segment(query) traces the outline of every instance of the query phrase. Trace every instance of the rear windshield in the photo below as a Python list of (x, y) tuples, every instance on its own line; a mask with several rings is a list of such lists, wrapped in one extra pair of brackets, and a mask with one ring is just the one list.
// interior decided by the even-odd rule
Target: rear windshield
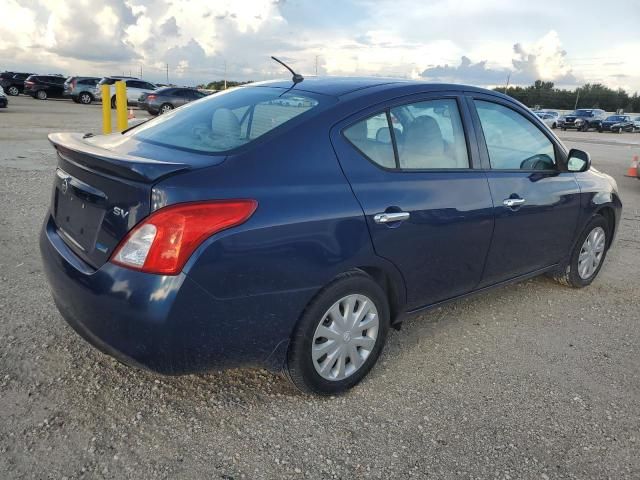
[(617, 115), (615, 116), (610, 116), (605, 120), (610, 121), (622, 121), (626, 120), (626, 117), (624, 116)]
[(313, 96), (307, 92), (299, 93), (276, 88), (262, 87), (242, 87), (209, 96), (151, 120), (127, 133), (138, 140), (169, 147), (198, 152), (217, 153), (232, 150), (247, 144), (280, 126), (298, 117), (302, 118), (328, 100), (320, 96)]

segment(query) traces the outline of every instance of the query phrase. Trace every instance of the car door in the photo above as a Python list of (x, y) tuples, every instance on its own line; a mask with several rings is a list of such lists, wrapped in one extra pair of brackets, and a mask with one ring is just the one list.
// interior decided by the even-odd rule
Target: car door
[(468, 99), (474, 120), (476, 133), (494, 204), (495, 228), (481, 286), (486, 286), (545, 268), (560, 262), (568, 255), (577, 224), (580, 203), (579, 188), (573, 173), (567, 172), (564, 166), (566, 152), (554, 135), (531, 114), (513, 103), (492, 96), (474, 95)]
[(128, 103), (137, 103), (140, 96), (143, 91), (141, 87), (143, 82), (138, 81), (134, 80), (128, 80), (127, 83), (127, 99)]
[(364, 212), (376, 253), (394, 263), (405, 279), (409, 309), (417, 308), (469, 292), (478, 285), (490, 243), (493, 227), (493, 207), (485, 173), (473, 167), (479, 166), (477, 147), (466, 134), (464, 125), (470, 126), (468, 111), (458, 95), (442, 93), (437, 96), (424, 95), (411, 97), (370, 109), (337, 125), (332, 131), (332, 141), (343, 169)]

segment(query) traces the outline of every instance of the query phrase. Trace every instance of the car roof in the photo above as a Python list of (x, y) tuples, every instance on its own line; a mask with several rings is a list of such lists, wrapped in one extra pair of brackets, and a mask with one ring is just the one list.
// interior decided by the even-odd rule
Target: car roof
[[(296, 84), (290, 91), (301, 91), (338, 97), (350, 94), (355, 94), (359, 92), (363, 95), (367, 95), (367, 89), (375, 87), (377, 91), (384, 90), (414, 90), (416, 86), (421, 86), (423, 91), (463, 90), (488, 93), (488, 90), (472, 86), (457, 84), (434, 83), (407, 79), (376, 77), (311, 77), (305, 78), (303, 82)], [(275, 80), (246, 84), (240, 88), (255, 87), (261, 87), (292, 88), (292, 80)], [(490, 91), (491, 94), (511, 99), (498, 92)]]

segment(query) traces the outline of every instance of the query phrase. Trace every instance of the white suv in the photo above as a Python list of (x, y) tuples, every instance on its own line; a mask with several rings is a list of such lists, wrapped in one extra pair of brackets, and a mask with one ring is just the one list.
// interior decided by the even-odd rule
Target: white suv
[(105, 84), (110, 86), (111, 107), (115, 109), (115, 82), (120, 81), (125, 81), (126, 85), (127, 103), (129, 105), (138, 105), (138, 99), (142, 93), (149, 93), (157, 89), (157, 86), (149, 82), (137, 78), (127, 77), (120, 77), (115, 76), (111, 77), (105, 77), (95, 86), (94, 97), (100, 102), (102, 93), (101, 88)]

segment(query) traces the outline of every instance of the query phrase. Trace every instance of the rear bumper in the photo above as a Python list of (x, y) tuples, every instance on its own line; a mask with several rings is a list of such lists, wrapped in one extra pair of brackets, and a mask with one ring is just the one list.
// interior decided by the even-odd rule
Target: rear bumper
[(259, 364), (271, 366), (270, 362), (282, 363), (283, 356), (281, 336), (270, 334), (259, 305), (252, 304), (246, 298), (239, 301), (216, 299), (185, 274), (174, 276), (163, 276), (142, 273), (107, 263), (97, 270), (92, 269), (69, 249), (58, 234), (52, 220), (47, 218), (40, 234), (40, 248), (45, 271), (56, 306), (68, 324), (87, 341), (103, 352), (127, 364), (165, 374), (183, 374), (250, 364)]

